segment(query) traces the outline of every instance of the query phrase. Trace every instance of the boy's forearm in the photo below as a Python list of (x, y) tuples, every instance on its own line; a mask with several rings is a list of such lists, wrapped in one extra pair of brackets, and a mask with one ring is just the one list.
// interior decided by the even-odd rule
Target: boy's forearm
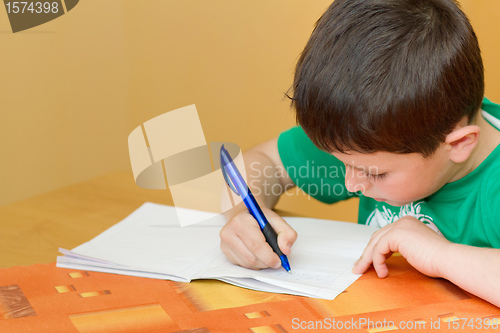
[[(246, 181), (255, 198), (261, 206), (271, 209), (275, 206), (278, 201), (280, 196), (286, 189), (284, 184), (280, 176), (283, 174), (283, 170), (280, 170), (271, 159), (257, 149), (254, 148), (244, 153), (243, 158), (245, 165)], [(245, 204), (241, 203), (224, 214), (228, 220), (239, 213), (246, 210)]]
[(246, 173), (247, 171), (247, 179), (248, 185), (254, 196), (259, 203), (270, 209), (274, 208), (281, 195), (284, 191), (278, 176), (279, 172), (271, 161), (263, 154), (257, 151), (253, 151), (251, 150), (244, 154)]
[[(272, 209), (279, 198), (270, 197), (266, 196), (266, 191), (263, 185), (266, 180), (262, 172), (255, 168), (258, 166), (267, 166), (267, 161), (265, 156), (251, 150), (242, 154), (245, 166), (246, 181), (248, 185), (259, 205)], [(228, 211), (224, 213), (227, 220), (229, 220), (234, 216), (247, 209), (243, 202), (240, 203)]]
[(498, 283), (500, 278), (500, 249), (482, 248), (450, 243), (450, 245), (446, 250), (439, 254), (440, 260), (439, 270), (441, 276), (467, 291), (490, 302), (500, 308), (500, 283)]

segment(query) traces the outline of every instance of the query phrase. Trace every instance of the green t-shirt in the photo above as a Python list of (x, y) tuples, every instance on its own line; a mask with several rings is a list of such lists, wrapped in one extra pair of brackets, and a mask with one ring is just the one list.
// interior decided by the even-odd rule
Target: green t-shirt
[[(471, 173), (455, 182), (449, 183), (427, 198), (401, 207), (395, 207), (360, 194), (348, 192), (345, 186), (345, 165), (333, 156), (316, 148), (300, 127), (294, 127), (282, 133), (278, 140), (278, 148), (281, 159), (289, 175), (296, 185), (313, 197), (325, 203), (332, 203), (355, 196), (360, 197), (358, 223), (382, 227), (404, 216), (411, 215), (434, 228), (435, 227), (448, 239), (453, 242), (483, 247), (500, 248), (500, 145)], [(500, 106), (484, 99), (482, 109), (486, 112), (482, 115), (499, 130), (500, 127)]]

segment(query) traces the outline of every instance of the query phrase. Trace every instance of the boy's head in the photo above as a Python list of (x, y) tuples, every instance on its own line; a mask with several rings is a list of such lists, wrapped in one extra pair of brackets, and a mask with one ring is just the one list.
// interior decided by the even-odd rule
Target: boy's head
[(297, 64), (294, 81), (292, 102), (296, 110), (297, 121), (316, 145), (326, 151), (371, 153), (376, 152), (407, 153), (418, 153), (425, 157), (434, 153), (461, 120), (472, 122), (481, 105), (484, 92), (483, 66), (477, 39), (467, 18), (453, 0), (335, 0), (318, 22)]

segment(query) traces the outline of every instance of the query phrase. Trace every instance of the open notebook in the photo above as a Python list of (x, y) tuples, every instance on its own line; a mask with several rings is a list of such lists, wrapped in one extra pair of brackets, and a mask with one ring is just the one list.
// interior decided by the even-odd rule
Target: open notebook
[(360, 276), (351, 272), (352, 265), (358, 259), (375, 229), (358, 224), (306, 218), (286, 217), (285, 219), (297, 232), (299, 236), (288, 258), (294, 274), (289, 274), (283, 269), (250, 270), (230, 263), (220, 249), (219, 232), (225, 222), (223, 215), (203, 212), (192, 212), (206, 215), (206, 221), (186, 227), (180, 227), (177, 219), (176, 208), (150, 203), (145, 203), (130, 215), (93, 239), (71, 250), (59, 249), (63, 255), (57, 258), (57, 267), (95, 271), (187, 282), (196, 279), (217, 279), (239, 286), (256, 290), (305, 296), (328, 299), (333, 299), (344, 290)]

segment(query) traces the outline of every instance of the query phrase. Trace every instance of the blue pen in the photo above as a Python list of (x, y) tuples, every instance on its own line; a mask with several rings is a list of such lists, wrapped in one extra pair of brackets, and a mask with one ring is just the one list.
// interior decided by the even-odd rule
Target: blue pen
[(264, 235), (267, 242), (273, 250), (280, 258), (283, 267), (287, 272), (291, 273), (291, 269), (287, 257), (281, 251), (277, 242), (277, 234), (263, 213), (252, 193), (240, 173), (233, 161), (229, 153), (222, 144), (220, 151), (221, 170), (227, 184), (235, 193), (241, 197), (250, 213), (257, 221)]

